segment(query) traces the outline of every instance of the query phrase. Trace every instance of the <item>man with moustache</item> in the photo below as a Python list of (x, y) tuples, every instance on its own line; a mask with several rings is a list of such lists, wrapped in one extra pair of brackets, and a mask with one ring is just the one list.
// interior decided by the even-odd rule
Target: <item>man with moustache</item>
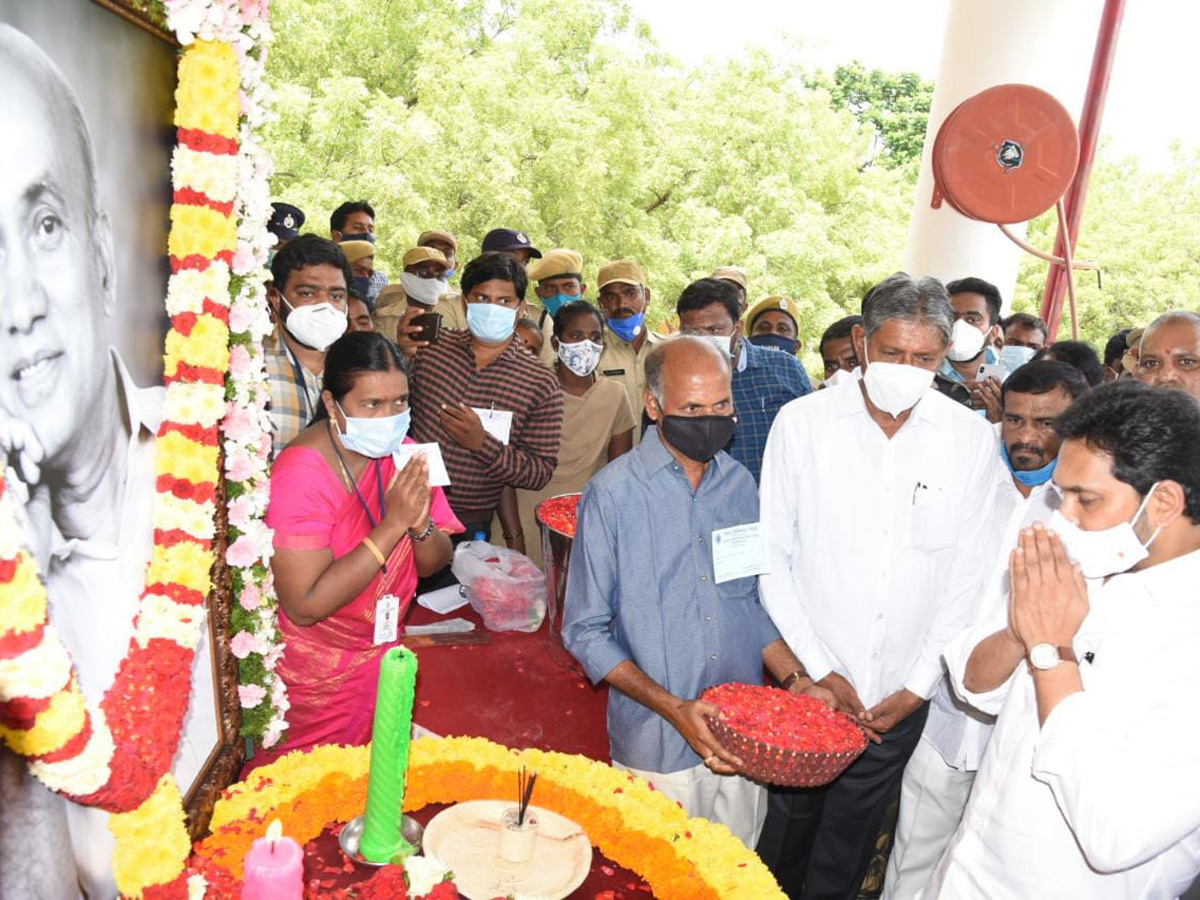
[[(0, 24), (0, 79), (5, 101), (0, 108), (0, 130), (7, 138), (0, 150), (0, 239), (3, 293), (0, 297), (0, 421), (0, 452), (31, 498), (26, 510), (32, 526), (33, 552), (43, 566), (52, 622), (72, 656), (85, 698), (98, 706), (125, 655), (153, 543), (152, 508), (155, 496), (155, 446), (163, 388), (139, 389), (106, 338), (118, 299), (111, 225), (99, 202), (95, 160), (90, 135), (76, 96), (55, 64), (30, 38)], [(80, 806), (48, 794), (40, 784), (14, 778), (9, 756), (0, 806), (0, 897), (116, 896), (112, 867), (114, 840), (104, 811)], [(216, 722), (200, 712), (215, 708), (206, 630), (192, 666), (193, 693), (173, 771), (186, 791), (216, 742)], [(24, 822), (45, 822), (55, 818), (46, 832), (18, 833)], [(14, 821), (14, 810), (28, 810), (31, 804), (45, 814)], [(65, 816), (72, 852), (64, 853), (59, 837)], [(48, 849), (54, 853), (50, 865), (39, 864)]]
[[(598, 275), (600, 307), (604, 313), (608, 332), (598, 369), (601, 375), (620, 380), (624, 385), (636, 420), (640, 420), (644, 409), (645, 376), (644, 371), (645, 357), (664, 337), (647, 329), (645, 319), (651, 299), (651, 289), (647, 286), (645, 272), (637, 262), (630, 260), (617, 260), (601, 268)], [(640, 429), (634, 428), (634, 446), (640, 441)]]

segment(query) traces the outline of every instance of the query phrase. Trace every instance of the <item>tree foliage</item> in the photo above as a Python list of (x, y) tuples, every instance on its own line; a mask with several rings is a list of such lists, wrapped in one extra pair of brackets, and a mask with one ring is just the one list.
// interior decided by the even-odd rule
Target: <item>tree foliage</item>
[[(1101, 266), (1100, 278), (1093, 272), (1078, 272), (1076, 279), (1082, 338), (1101, 349), (1112, 332), (1146, 324), (1160, 313), (1175, 309), (1200, 309), (1192, 288), (1200, 279), (1200, 151), (1175, 148), (1170, 165), (1159, 171), (1146, 171), (1133, 159), (1098, 159), (1089, 188), (1076, 257), (1097, 260)], [(1013, 307), (1038, 313), (1042, 301), (1048, 264), (1029, 256), (1023, 261)], [(1040, 248), (1051, 251), (1058, 224), (1052, 211), (1030, 225), (1029, 240)], [(1070, 337), (1070, 318), (1065, 309), (1059, 336)]]
[(862, 285), (896, 269), (903, 249), (909, 201), (902, 177), (884, 168), (859, 171), (872, 142), (872, 132), (805, 83), (800, 60), (750, 53), (724, 64), (689, 69), (662, 53), (644, 27), (632, 22), (627, 7), (613, 0), (512, 0), (503, 4), (447, 4), (438, 0), (381, 0), (368, 7), (315, 0), (279, 0), (274, 13), (278, 39), (269, 63), (280, 117), (268, 134), (278, 163), (273, 193), (304, 208), (313, 231), (326, 232), (325, 216), (343, 199), (367, 197), (377, 208), (380, 261), (394, 273), (401, 254), (424, 228), (447, 228), (461, 238), (460, 255), (470, 257), (491, 227), (521, 228), (541, 247), (569, 246), (585, 254), (585, 276), (613, 258), (632, 257), (644, 264), (655, 297), (651, 321), (667, 318), (683, 285), (720, 265), (736, 263), (749, 269), (752, 298), (784, 292), (801, 302), (808, 336), (857, 305)]

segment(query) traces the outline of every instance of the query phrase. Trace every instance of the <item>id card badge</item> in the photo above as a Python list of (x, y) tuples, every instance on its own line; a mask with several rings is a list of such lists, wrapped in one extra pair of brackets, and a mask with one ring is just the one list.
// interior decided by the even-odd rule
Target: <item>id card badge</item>
[(712, 551), (715, 583), (720, 584), (735, 579), (765, 574), (770, 570), (767, 549), (760, 522), (755, 522), (712, 531)]
[(513, 411), (472, 407), (472, 409), (479, 417), (486, 433), (492, 435), (506, 447), (509, 443), (510, 435), (513, 419)]
[(380, 645), (393, 643), (397, 640), (400, 601), (395, 594), (386, 594), (376, 601), (374, 636), (374, 645)]

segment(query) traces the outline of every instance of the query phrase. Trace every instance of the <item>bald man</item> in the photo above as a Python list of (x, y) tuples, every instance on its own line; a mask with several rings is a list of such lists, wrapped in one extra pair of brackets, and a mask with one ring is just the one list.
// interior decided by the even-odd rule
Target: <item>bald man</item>
[[(92, 142), (78, 101), (62, 74), (40, 47), (19, 31), (0, 24), (0, 134), (0, 274), (0, 454), (18, 491), (28, 495), (29, 539), (45, 574), (52, 622), (72, 655), (86, 699), (98, 706), (125, 655), (153, 541), (152, 506), (155, 493), (155, 445), (163, 388), (139, 389), (107, 339), (118, 296), (111, 228), (99, 204)], [(6, 776), (0, 803), (0, 897), (72, 896), (48, 892), (47, 883), (63, 860), (62, 843), (54, 844), (54, 867), (37, 872), (40, 836), (29, 834), (25, 851), (10, 826), (12, 803), (37, 803), (41, 786), (27, 783), (23, 796), (18, 779)], [(48, 797), (66, 812), (80, 889), (90, 897), (116, 896), (111, 867), (114, 842), (106, 813)], [(217, 741), (215, 714), (190, 714), (174, 769), (185, 792)], [(193, 668), (193, 681), (205, 694), (193, 696), (193, 710), (214, 709), (209, 656), (205, 637)], [(103, 784), (80, 780), (78, 792), (85, 795)], [(22, 885), (22, 872), (35, 880)]]
[(779, 682), (796, 693), (819, 693), (759, 605), (753, 561), (747, 566), (745, 549), (761, 548), (757, 494), (751, 474), (722, 449), (733, 433), (730, 359), (704, 339), (682, 336), (657, 346), (646, 358), (646, 408), (653, 423), (636, 449), (612, 462), (589, 482), (582, 499), (569, 576), (563, 632), (564, 642), (595, 682), (609, 682), (608, 730), (613, 764), (648, 779), (691, 814), (725, 824), (750, 847), (754, 846), (766, 812), (765, 789), (737, 773), (742, 761), (724, 750), (708, 729), (704, 717), (719, 714), (719, 708), (698, 698), (709, 687), (729, 681), (760, 683), (764, 664)]
[(1137, 374), (1141, 381), (1155, 387), (1170, 387), (1182, 389), (1200, 401), (1200, 314), (1184, 311), (1174, 311), (1160, 316), (1146, 328), (1141, 338)]

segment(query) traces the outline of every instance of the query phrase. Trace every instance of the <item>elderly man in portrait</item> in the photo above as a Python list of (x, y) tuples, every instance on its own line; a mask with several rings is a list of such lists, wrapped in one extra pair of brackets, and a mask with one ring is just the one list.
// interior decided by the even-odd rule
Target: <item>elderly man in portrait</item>
[(877, 739), (834, 783), (819, 789), (772, 789), (768, 817), (757, 849), (790, 897), (853, 898), (872, 856), (884, 811), (922, 732), (929, 704), (943, 673), (940, 657), (943, 645), (971, 621), (984, 571), (981, 531), (989, 520), (1000, 475), (995, 433), (983, 418), (931, 388), (950, 341), (953, 314), (945, 286), (936, 280), (897, 273), (875, 287), (863, 302), (863, 324), (853, 327), (853, 342), (864, 376), (793, 401), (777, 415), (767, 444), (761, 481), (762, 521), (771, 549), (770, 571), (759, 580), (764, 606), (808, 673), (836, 697), (838, 707), (858, 719)]
[(709, 687), (729, 681), (761, 683), (764, 666), (788, 690), (832, 697), (814, 685), (759, 605), (756, 576), (737, 566), (721, 533), (759, 529), (758, 499), (750, 472), (722, 450), (734, 431), (730, 357), (699, 337), (682, 336), (652, 349), (645, 360), (645, 405), (653, 423), (636, 449), (612, 462), (591, 480), (583, 495), (568, 581), (563, 638), (593, 681), (609, 683), (608, 730), (613, 763), (647, 779), (691, 814), (720, 822), (753, 848), (765, 814), (765, 789), (736, 773), (741, 761), (724, 750), (706, 726), (704, 716), (718, 714), (718, 708), (698, 698)]
[[(30, 496), (26, 509), (34, 552), (44, 570), (52, 620), (71, 653), (87, 700), (97, 705), (112, 682), (128, 644), (153, 540), (154, 457), (163, 388), (139, 389), (106, 339), (117, 300), (112, 231), (99, 202), (95, 159), (88, 129), (74, 92), (50, 58), (28, 36), (0, 24), (0, 80), (5, 100), (0, 110), (0, 131), (7, 139), (0, 150), (0, 256), (4, 289), (0, 301), (0, 441), (0, 450), (17, 491)], [(81, 889), (89, 897), (116, 896), (111, 869), (113, 841), (104, 812), (61, 801), (16, 772), (9, 756), (0, 804), (0, 897), (75, 896)], [(197, 703), (213, 704), (208, 650), (203, 643), (196, 655), (208, 697), (193, 699), (175, 768), (185, 789), (216, 742), (215, 719), (205, 728)], [(23, 834), (15, 809), (37, 809), (52, 836), (60, 834), (64, 808), (78, 873), (63, 864), (61, 844), (52, 845), (53, 867), (44, 868), (44, 834)]]

